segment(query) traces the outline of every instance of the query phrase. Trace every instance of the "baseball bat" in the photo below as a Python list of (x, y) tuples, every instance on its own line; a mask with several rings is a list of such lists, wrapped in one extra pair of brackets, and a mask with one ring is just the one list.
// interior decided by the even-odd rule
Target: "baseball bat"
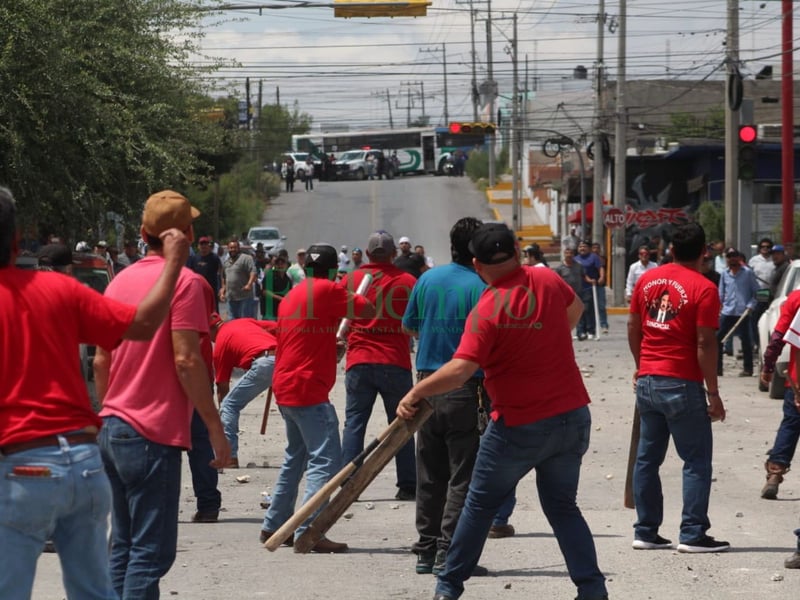
[(327, 483), (321, 488), (304, 504), (264, 543), (264, 547), (271, 551), (275, 551), (304, 522), (329, 499), (332, 494), (349, 479), (354, 472), (362, 465), (365, 458), (395, 429), (403, 426), (404, 421), (398, 417), (377, 437), (365, 447), (363, 451), (342, 469)]
[(635, 504), (633, 488), (633, 473), (636, 461), (640, 436), (640, 417), (637, 405), (635, 406), (631, 431), (631, 435), (624, 492), (624, 506), (631, 509), (635, 508)]
[(269, 411), (271, 406), (272, 396), (272, 389), (271, 386), (268, 390), (264, 412), (261, 423), (260, 434), (264, 436), (267, 427)]
[(748, 306), (736, 322), (733, 327), (731, 327), (721, 341), (720, 344), (724, 345), (728, 339), (732, 336), (742, 322), (747, 316), (752, 311)]
[(595, 339), (598, 340), (600, 339), (600, 322), (599, 311), (598, 298), (597, 285), (592, 283), (593, 300), (595, 320), (596, 327), (595, 334)]

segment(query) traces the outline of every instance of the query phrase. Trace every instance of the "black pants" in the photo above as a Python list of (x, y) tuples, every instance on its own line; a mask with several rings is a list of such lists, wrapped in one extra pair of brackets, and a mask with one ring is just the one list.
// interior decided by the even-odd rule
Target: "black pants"
[(478, 430), (478, 379), (471, 379), (462, 387), (446, 394), (430, 397), (429, 401), (433, 407), (433, 413), (417, 433), (417, 490), (416, 523), (419, 539), (411, 549), (416, 553), (432, 554), (438, 549), (448, 549), (466, 497), (479, 445), (480, 437)]
[(191, 472), (193, 488), (197, 501), (197, 510), (201, 512), (214, 512), (219, 511), (221, 504), (221, 494), (217, 488), (218, 482), (218, 471), (209, 464), (214, 458), (214, 453), (211, 445), (207, 428), (196, 410), (192, 414), (191, 429), (191, 438), (192, 448), (188, 452), (189, 467)]
[[(743, 371), (753, 374), (753, 343), (751, 338), (752, 328), (750, 320), (752, 316), (748, 315), (735, 330), (734, 335), (739, 335), (742, 343), (743, 357)], [(718, 373), (722, 373), (722, 365), (723, 349), (721, 341), (725, 336), (734, 326), (741, 315), (721, 315), (720, 320), (720, 326), (717, 336), (720, 342), (719, 346), (718, 363)]]

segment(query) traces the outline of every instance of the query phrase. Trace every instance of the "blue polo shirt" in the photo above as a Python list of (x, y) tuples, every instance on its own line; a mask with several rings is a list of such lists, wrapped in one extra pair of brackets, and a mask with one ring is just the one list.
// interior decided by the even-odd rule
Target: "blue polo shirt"
[[(466, 319), (473, 307), (477, 302), (486, 286), (472, 267), (463, 266), (457, 263), (451, 263), (447, 265), (438, 266), (423, 273), (414, 287), (402, 321), (404, 328), (419, 332), (419, 340), (416, 354), (416, 368), (420, 371), (435, 371), (450, 360), (459, 344)], [(475, 375), (479, 377), (484, 376), (479, 370)]]

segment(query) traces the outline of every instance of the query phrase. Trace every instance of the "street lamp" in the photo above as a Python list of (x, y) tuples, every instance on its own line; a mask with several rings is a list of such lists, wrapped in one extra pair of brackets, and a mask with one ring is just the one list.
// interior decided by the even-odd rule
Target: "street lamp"
[(563, 154), (566, 149), (571, 149), (576, 151), (579, 165), (580, 187), (581, 221), (581, 239), (585, 239), (586, 235), (586, 201), (585, 178), (585, 168), (582, 153), (572, 138), (551, 130), (540, 130), (558, 135), (558, 137), (548, 138), (543, 144), (542, 150), (544, 155), (550, 158), (554, 158), (560, 154)]

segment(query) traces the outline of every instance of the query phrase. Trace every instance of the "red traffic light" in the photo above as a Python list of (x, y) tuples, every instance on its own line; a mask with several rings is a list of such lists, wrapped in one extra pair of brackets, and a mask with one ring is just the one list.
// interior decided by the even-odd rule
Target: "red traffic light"
[(454, 122), (449, 124), (449, 132), (455, 134), (461, 133), (462, 129), (461, 123)]
[(739, 127), (739, 138), (740, 142), (748, 144), (754, 143), (757, 138), (757, 130), (756, 126), (752, 125), (743, 125)]

